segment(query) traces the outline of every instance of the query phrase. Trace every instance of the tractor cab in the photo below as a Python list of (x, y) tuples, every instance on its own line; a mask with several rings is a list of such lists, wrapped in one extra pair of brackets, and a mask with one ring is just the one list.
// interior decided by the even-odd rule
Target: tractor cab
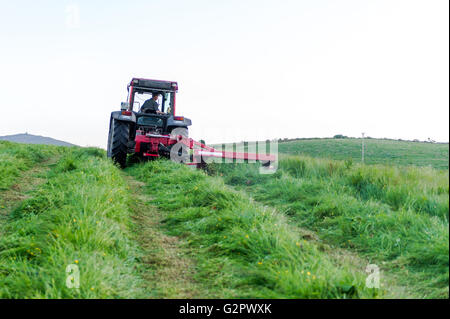
[[(145, 102), (151, 100), (156, 94), (157, 99), (156, 101), (159, 106), (159, 111), (160, 111), (168, 115), (173, 115), (173, 110), (174, 100), (173, 95), (176, 93), (172, 92), (163, 92), (154, 90), (142, 89), (134, 89), (134, 94), (132, 106), (132, 111), (139, 113), (145, 113), (142, 107), (144, 106)], [(153, 115), (157, 112), (152, 112)]]
[(160, 94), (157, 101), (160, 107), (160, 111), (168, 115), (175, 115), (175, 104), (176, 98), (175, 96), (178, 89), (177, 82), (142, 79), (134, 78), (128, 85), (128, 103), (129, 111), (133, 111), (141, 114), (142, 105), (148, 100), (152, 98), (155, 93)]
[[(182, 117), (175, 117), (175, 105), (178, 86), (176, 82), (145, 79), (137, 78), (133, 78), (128, 86), (128, 111), (133, 112), (136, 117), (136, 126), (137, 134), (144, 134), (148, 133), (157, 134), (166, 134), (170, 133), (173, 120), (182, 119)], [(158, 99), (155, 101), (158, 105), (158, 114), (155, 110), (143, 109), (144, 104), (150, 102), (156, 94)]]
[[(170, 134), (173, 128), (181, 126), (186, 128), (191, 124), (189, 119), (185, 119), (181, 116), (175, 116), (175, 108), (176, 94), (178, 90), (178, 86), (177, 82), (145, 79), (137, 78), (133, 78), (128, 85), (128, 99), (126, 103), (123, 103), (122, 110), (129, 114), (133, 113), (136, 119), (136, 130), (137, 134), (144, 134), (148, 133), (157, 134)], [(146, 102), (149, 103), (156, 94), (158, 98), (153, 103), (158, 103), (158, 111), (154, 110), (144, 109), (143, 107)]]

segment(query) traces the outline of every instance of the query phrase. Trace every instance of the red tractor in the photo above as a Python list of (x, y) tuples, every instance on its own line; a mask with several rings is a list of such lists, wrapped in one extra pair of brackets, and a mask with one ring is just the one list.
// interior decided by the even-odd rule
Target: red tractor
[[(226, 158), (243, 160), (262, 161), (267, 165), (276, 160), (275, 155), (259, 154), (254, 154), (225, 151), (219, 151), (193, 140), (188, 137), (188, 127), (192, 124), (190, 119), (175, 115), (176, 105), (176, 95), (178, 88), (177, 82), (137, 78), (133, 78), (128, 85), (128, 101), (122, 103), (120, 111), (111, 112), (107, 150), (107, 155), (123, 168), (127, 161), (127, 154), (134, 154), (142, 158), (153, 158), (163, 156), (183, 163), (203, 166), (206, 158)], [(148, 105), (153, 106), (148, 109)]]
[[(176, 104), (176, 93), (178, 89), (178, 82), (144, 79), (134, 77), (128, 85), (128, 101), (122, 103), (121, 111), (111, 112), (107, 151), (108, 156), (122, 167), (126, 165), (127, 154), (133, 153), (141, 157), (157, 157), (162, 155), (169, 156), (173, 146), (177, 143), (176, 138), (170, 138), (176, 135), (188, 136), (188, 127), (192, 124), (190, 119), (180, 116), (175, 116)], [(160, 105), (160, 110), (142, 109), (143, 103), (152, 99)], [(183, 152), (181, 148), (177, 151)]]

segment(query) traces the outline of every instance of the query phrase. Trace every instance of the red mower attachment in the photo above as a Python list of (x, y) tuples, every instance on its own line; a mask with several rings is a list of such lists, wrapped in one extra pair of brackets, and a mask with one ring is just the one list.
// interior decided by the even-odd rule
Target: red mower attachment
[(217, 150), (200, 142), (198, 142), (190, 138), (187, 138), (182, 136), (178, 136), (178, 142), (184, 144), (190, 149), (194, 149), (193, 158), (193, 164), (199, 164), (203, 162), (206, 162), (205, 159), (212, 158), (233, 159), (244, 160), (257, 161), (268, 162), (272, 162), (276, 161), (275, 155), (269, 154), (250, 153), (244, 152), (223, 151)]
[(140, 153), (141, 142), (149, 145), (146, 152), (142, 153), (144, 157), (158, 157), (161, 155), (165, 155), (170, 154), (170, 150), (173, 146), (177, 145), (180, 150), (183, 146), (186, 151), (188, 149), (193, 151), (189, 161), (183, 162), (188, 165), (196, 165), (200, 167), (209, 162), (210, 162), (209, 158), (231, 159), (253, 161), (261, 161), (267, 166), (276, 161), (276, 156), (272, 154), (266, 154), (226, 151), (221, 151), (187, 137), (180, 135), (176, 136), (166, 135), (156, 135), (148, 134), (146, 135), (136, 135), (136, 143), (135, 152)]

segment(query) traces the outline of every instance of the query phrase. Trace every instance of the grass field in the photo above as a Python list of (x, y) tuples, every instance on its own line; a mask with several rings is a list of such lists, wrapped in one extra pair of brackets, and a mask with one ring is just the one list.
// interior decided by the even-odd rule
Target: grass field
[(23, 172), (28, 170), (35, 165), (50, 159), (50, 158), (59, 154), (65, 150), (62, 147), (34, 145), (18, 144), (5, 141), (0, 141), (0, 191), (9, 188)]
[(258, 202), (274, 208), (283, 213), (298, 226), (307, 228), (317, 233), (319, 237), (331, 245), (351, 250), (379, 265), (385, 271), (401, 279), (402, 283), (409, 287), (415, 297), (448, 297), (449, 237), (449, 197), (448, 170), (438, 170), (431, 168), (352, 164), (351, 162), (316, 159), (308, 157), (291, 156), (282, 158), (279, 164), (279, 169), (275, 175), (260, 175), (256, 165), (247, 164), (209, 165), (210, 174), (222, 176), (227, 184), (246, 192)]
[(198, 270), (196, 279), (208, 288), (208, 297), (231, 298), (367, 298), (376, 297), (383, 294), (382, 290), (366, 288), (364, 269), (357, 267), (338, 254), (333, 255), (329, 247), (313, 240), (304, 240), (311, 236), (300, 229), (291, 226), (282, 214), (252, 202), (249, 197), (226, 186), (220, 178), (212, 178), (203, 173), (169, 161), (155, 161), (128, 169), (133, 176), (148, 184), (148, 192), (153, 195), (156, 206), (161, 210), (167, 212), (165, 223), (170, 234), (188, 239), (188, 244), (194, 252)]
[[(138, 254), (138, 245), (131, 239), (130, 230), (131, 221), (127, 204), (130, 199), (121, 172), (107, 160), (102, 150), (94, 149), (65, 148), (59, 149), (60, 157), (46, 174), (46, 181), (29, 192), (26, 199), (20, 202), (0, 225), (0, 298), (132, 298), (141, 297), (140, 278), (136, 271)], [(81, 283), (79, 289), (72, 289), (66, 285), (68, 267), (78, 267)], [(20, 150), (27, 146), (8, 143), (8, 153), (21, 155)], [(43, 158), (53, 155), (54, 147), (36, 146), (44, 153)]]
[[(351, 160), (340, 161), (293, 155), (282, 155), (277, 173), (260, 176), (257, 165), (247, 164), (209, 165), (206, 172), (164, 160), (138, 164), (121, 171), (106, 158), (104, 151), (92, 148), (71, 148), (23, 145), (0, 141), (0, 298), (330, 298), (448, 298), (449, 264), (449, 193), (448, 170), (429, 167), (384, 165), (363, 165)], [(371, 263), (381, 268), (381, 288), (366, 287), (366, 266)], [(81, 286), (77, 290), (67, 286), (68, 266), (78, 268)]]
[[(365, 164), (372, 164), (408, 165), (425, 166), (430, 166), (440, 169), (448, 169), (449, 161), (449, 143), (441, 144), (418, 142), (401, 141), (378, 139), (367, 139), (364, 140), (365, 146)], [(279, 152), (284, 154), (299, 155), (304, 155), (318, 158), (344, 160), (351, 160), (354, 162), (361, 162), (361, 153), (362, 139), (347, 138), (345, 139), (331, 139), (309, 139), (279, 143)]]

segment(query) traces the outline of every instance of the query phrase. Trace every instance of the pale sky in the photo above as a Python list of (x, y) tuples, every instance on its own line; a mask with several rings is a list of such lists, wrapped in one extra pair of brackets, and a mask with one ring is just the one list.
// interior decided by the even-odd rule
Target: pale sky
[(360, 136), (362, 132), (374, 137), (449, 141), (449, 2), (445, 0), (371, 0), (247, 1), (243, 0), (135, 1), (8, 1), (0, 0), (0, 136), (25, 132), (52, 137), (80, 145), (106, 147), (110, 112), (119, 109), (127, 94), (126, 87), (132, 77), (138, 77), (178, 81), (177, 113), (192, 119), (191, 136), (211, 143), (286, 137), (327, 137), (337, 134)]

